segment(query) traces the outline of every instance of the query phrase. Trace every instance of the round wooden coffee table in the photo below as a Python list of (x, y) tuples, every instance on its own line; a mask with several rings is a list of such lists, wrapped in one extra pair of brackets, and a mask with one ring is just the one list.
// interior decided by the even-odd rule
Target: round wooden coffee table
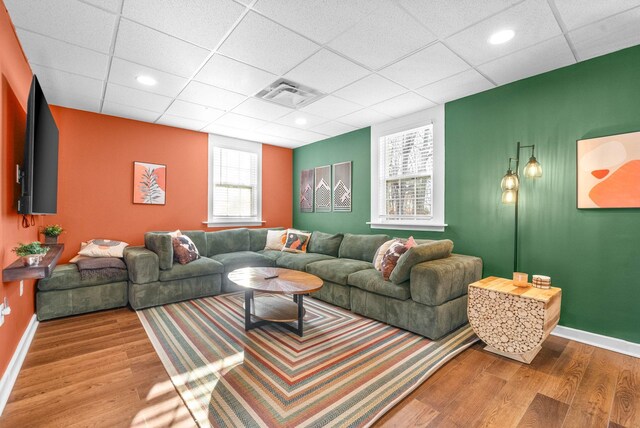
[[(303, 337), (303, 319), (305, 312), (303, 305), (303, 295), (319, 290), (323, 285), (323, 281), (318, 277), (308, 273), (282, 268), (260, 267), (251, 267), (234, 270), (228, 274), (229, 280), (240, 286), (245, 288), (245, 331), (270, 323), (282, 323), (284, 327)], [(293, 302), (278, 298), (272, 294), (293, 294)], [(267, 294), (254, 297), (254, 291), (260, 291)], [(293, 327), (288, 323), (297, 321), (297, 327)], [(259, 320), (255, 322), (251, 320), (252, 315)]]

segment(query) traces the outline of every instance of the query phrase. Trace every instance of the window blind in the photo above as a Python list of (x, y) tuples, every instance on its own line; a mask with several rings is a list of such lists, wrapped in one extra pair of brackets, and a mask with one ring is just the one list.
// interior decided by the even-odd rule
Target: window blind
[(432, 185), (433, 163), (433, 124), (424, 126), (380, 137), (379, 144), (379, 203), (380, 217), (384, 220), (424, 220), (432, 218)]
[(256, 217), (258, 202), (258, 154), (250, 152), (215, 147), (213, 155), (213, 216), (218, 217)]

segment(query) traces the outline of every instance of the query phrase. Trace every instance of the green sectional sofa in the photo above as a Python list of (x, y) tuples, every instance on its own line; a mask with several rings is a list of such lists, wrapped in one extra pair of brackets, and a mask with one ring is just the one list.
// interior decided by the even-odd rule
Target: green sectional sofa
[(173, 249), (170, 236), (165, 232), (149, 232), (145, 234), (145, 247), (132, 247), (125, 250), (125, 259), (129, 272), (128, 300), (131, 306), (137, 309), (194, 298), (241, 290), (227, 278), (228, 273), (242, 267), (272, 266), (306, 271), (322, 278), (325, 284), (313, 297), (380, 321), (405, 329), (432, 339), (437, 339), (466, 322), (467, 285), (482, 278), (482, 260), (476, 257), (454, 254), (441, 259), (422, 262), (407, 260), (401, 268), (397, 267), (398, 274), (385, 281), (380, 272), (374, 269), (372, 261), (378, 247), (391, 238), (386, 235), (330, 234), (313, 231), (306, 253), (298, 254), (265, 249), (267, 229), (246, 229), (242, 228), (214, 232), (194, 231), (182, 232), (192, 239), (203, 257), (186, 265), (173, 263)]

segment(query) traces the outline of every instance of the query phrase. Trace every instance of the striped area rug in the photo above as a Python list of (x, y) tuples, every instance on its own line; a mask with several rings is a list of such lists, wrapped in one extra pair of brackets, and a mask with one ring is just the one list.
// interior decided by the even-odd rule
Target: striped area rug
[(305, 334), (302, 338), (276, 325), (259, 328), (246, 333), (244, 329), (243, 293), (234, 293), (147, 309), (137, 312), (146, 331), (181, 397), (200, 426), (287, 427), (368, 426), (423, 382), (438, 368), (477, 340), (468, 325), (437, 341), (431, 341), (425, 338), (352, 313), (312, 298), (305, 299)]

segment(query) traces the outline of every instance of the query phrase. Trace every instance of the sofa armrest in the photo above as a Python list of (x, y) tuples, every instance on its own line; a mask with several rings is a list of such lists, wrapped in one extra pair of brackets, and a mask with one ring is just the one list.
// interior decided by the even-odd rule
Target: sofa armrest
[(482, 278), (482, 260), (477, 257), (456, 254), (452, 254), (451, 257), (419, 263), (412, 268), (410, 276), (410, 287), (412, 300), (425, 305), (436, 306), (466, 294), (469, 284)]
[(124, 259), (128, 269), (129, 280), (134, 283), (141, 284), (158, 281), (159, 277), (159, 259), (156, 253), (143, 247), (127, 247), (124, 252)]
[(173, 266), (173, 248), (171, 236), (166, 232), (147, 232), (144, 236), (145, 247), (153, 252), (158, 256), (159, 262), (159, 268), (163, 270), (170, 270)]

